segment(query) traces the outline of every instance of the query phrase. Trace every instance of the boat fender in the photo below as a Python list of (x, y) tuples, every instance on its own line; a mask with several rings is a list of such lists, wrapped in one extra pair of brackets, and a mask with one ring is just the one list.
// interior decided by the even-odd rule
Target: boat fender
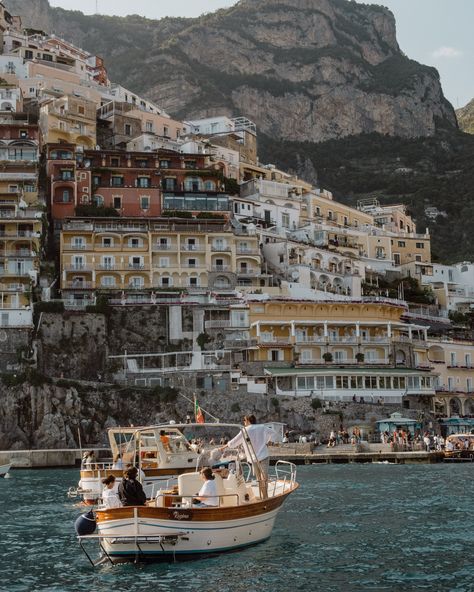
[(86, 513), (81, 515), (76, 519), (75, 524), (75, 529), (78, 536), (83, 536), (93, 534), (96, 529), (96, 519), (94, 514), (91, 509), (90, 511)]

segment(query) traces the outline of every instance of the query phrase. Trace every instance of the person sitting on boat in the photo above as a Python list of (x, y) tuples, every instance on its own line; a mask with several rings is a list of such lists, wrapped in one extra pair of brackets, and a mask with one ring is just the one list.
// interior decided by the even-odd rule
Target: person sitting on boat
[(103, 506), (108, 509), (109, 508), (116, 508), (122, 506), (120, 499), (118, 495), (118, 485), (115, 476), (111, 475), (101, 481), (104, 486), (104, 489), (102, 495)]
[[(266, 425), (257, 423), (255, 415), (251, 414), (244, 417), (244, 424), (255, 454), (265, 478), (268, 477), (269, 463), (269, 451), (267, 445), (275, 436), (274, 431)], [(244, 444), (244, 434), (241, 431), (220, 450), (227, 448), (232, 449)], [(246, 459), (251, 462), (251, 458)]]
[(137, 479), (138, 471), (136, 467), (131, 467), (124, 472), (122, 481), (119, 486), (118, 491), (118, 495), (123, 506), (141, 506), (146, 504), (146, 497), (141, 484)]
[(193, 507), (211, 507), (218, 506), (219, 504), (217, 493), (217, 489), (214, 475), (211, 468), (207, 467), (202, 469), (200, 475), (204, 482), (198, 494), (193, 500)]
[(116, 454), (113, 460), (112, 470), (123, 470), (123, 461), (119, 454)]

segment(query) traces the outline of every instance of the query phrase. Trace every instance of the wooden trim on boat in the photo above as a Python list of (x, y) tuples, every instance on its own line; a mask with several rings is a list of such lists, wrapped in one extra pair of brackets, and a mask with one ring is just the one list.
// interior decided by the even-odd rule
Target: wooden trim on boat
[(277, 496), (262, 501), (245, 503), (238, 506), (228, 506), (208, 508), (165, 508), (149, 506), (135, 506), (116, 508), (96, 511), (97, 523), (102, 524), (112, 520), (132, 519), (135, 517), (134, 510), (138, 508), (137, 517), (141, 518), (168, 520), (181, 522), (192, 521), (202, 522), (231, 520), (256, 516), (265, 514), (281, 506), (288, 495), (292, 493), (299, 487), (296, 483), (293, 488), (286, 492)]

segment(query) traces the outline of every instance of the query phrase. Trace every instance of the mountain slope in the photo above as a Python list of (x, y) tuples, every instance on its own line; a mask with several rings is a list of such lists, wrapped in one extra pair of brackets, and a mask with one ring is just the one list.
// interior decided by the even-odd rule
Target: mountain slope
[(47, 28), (106, 58), (111, 77), (156, 101), (166, 110), (179, 117), (195, 117), (225, 113), (246, 116), (254, 120), (261, 131), (274, 138), (315, 142), (357, 134), (375, 132), (406, 137), (428, 136), (434, 134), (439, 121), (456, 127), (456, 119), (451, 105), (444, 99), (437, 71), (410, 60), (401, 53), (397, 43), (394, 17), (388, 9), (341, 0), (242, 0), (233, 7), (194, 19), (164, 19), (153, 21), (134, 16), (125, 18), (93, 17), (49, 7), (47, 0), (7, 0), (12, 11), (22, 13), (28, 24)]
[(464, 107), (456, 110), (456, 114), (458, 119), (459, 127), (467, 133), (474, 134), (474, 98)]

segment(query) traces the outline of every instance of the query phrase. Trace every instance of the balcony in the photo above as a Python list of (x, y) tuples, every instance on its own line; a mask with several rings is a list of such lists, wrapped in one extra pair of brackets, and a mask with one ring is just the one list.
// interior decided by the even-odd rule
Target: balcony
[(177, 246), (172, 244), (173, 243), (156, 243), (152, 245), (152, 250), (155, 251), (163, 251), (176, 250)]
[(70, 281), (65, 281), (67, 282), (63, 282), (63, 289), (71, 289), (78, 290), (91, 289), (95, 288), (95, 284), (92, 282)]
[(318, 358), (319, 359), (301, 359), (295, 364), (298, 366), (304, 365), (327, 366), (357, 366), (362, 367), (383, 366), (390, 365), (391, 361), (387, 358), (383, 358), (371, 360), (365, 360), (362, 362), (357, 361), (359, 360), (349, 358), (337, 360), (333, 359), (331, 362), (327, 362), (322, 359)]
[(206, 247), (205, 245), (193, 244), (181, 244), (181, 250), (185, 251), (200, 252), (204, 252), (206, 251)]
[(36, 238), (40, 238), (40, 233), (31, 231), (21, 230), (7, 230), (9, 231), (4, 230), (0, 230), (0, 238), (31, 238), (29, 239)]
[(231, 321), (229, 320), (207, 320), (209, 321), (205, 321), (205, 329), (211, 329), (230, 328), (231, 326)]
[(237, 275), (239, 276), (256, 277), (261, 275), (261, 270), (251, 269), (242, 268), (237, 270)]
[(231, 271), (231, 266), (227, 265), (215, 265), (211, 266), (211, 271), (216, 272), (226, 272)]
[(240, 255), (256, 255), (256, 256), (260, 255), (259, 249), (257, 248), (249, 248), (241, 247), (237, 246), (236, 253)]
[(67, 265), (62, 268), (67, 272), (78, 272), (76, 271), (85, 272), (90, 272), (92, 271), (92, 267), (88, 264), (70, 264), (72, 265)]
[(211, 251), (216, 252), (231, 252), (231, 248), (230, 245), (226, 245), (212, 244), (211, 247)]
[(199, 262), (198, 263), (192, 264), (182, 264), (181, 267), (187, 269), (201, 269), (206, 267), (205, 263)]
[(92, 246), (87, 243), (80, 243), (76, 244), (68, 243), (63, 245), (63, 250), (69, 251), (88, 250), (92, 248)]

